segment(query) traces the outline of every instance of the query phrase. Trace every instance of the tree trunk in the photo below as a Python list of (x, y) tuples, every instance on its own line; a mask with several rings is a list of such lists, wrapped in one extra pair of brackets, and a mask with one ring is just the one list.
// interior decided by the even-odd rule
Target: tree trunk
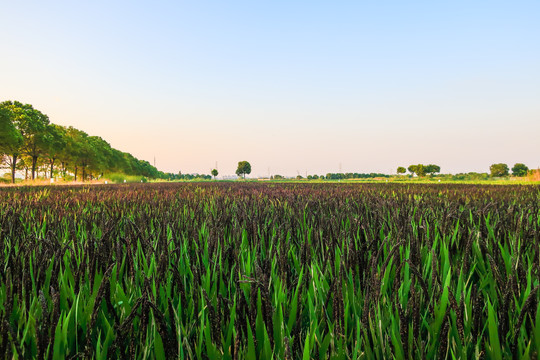
[(18, 157), (17, 155), (13, 155), (12, 157), (11, 168), (12, 182), (14, 185), (15, 181), (16, 163), (17, 163)]
[(55, 158), (51, 159), (50, 164), (51, 165), (50, 170), (50, 177), (52, 180), (53, 176), (53, 168), (55, 159), (53, 159)]
[(35, 178), (35, 176), (37, 161), (38, 157), (36, 156), (32, 156), (32, 168), (31, 172), (32, 176), (32, 180), (36, 179)]
[(82, 182), (84, 182), (86, 177), (86, 170), (85, 166), (83, 166), (82, 171), (83, 171), (82, 176)]
[(74, 177), (74, 181), (77, 181), (77, 176), (78, 168), (79, 167), (75, 166)]

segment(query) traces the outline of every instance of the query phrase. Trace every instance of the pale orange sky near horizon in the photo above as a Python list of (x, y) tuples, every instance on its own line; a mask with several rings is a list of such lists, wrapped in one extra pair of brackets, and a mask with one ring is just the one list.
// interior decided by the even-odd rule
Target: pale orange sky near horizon
[(53, 123), (74, 127), (103, 138), (116, 148), (157, 164), (158, 169), (169, 172), (209, 173), (217, 161), (220, 175), (233, 175), (238, 161), (247, 160), (252, 164), (252, 176), (323, 174), (340, 171), (395, 173), (396, 167), (429, 162), (440, 165), (443, 173), (488, 172), (490, 164), (523, 162), (532, 168), (540, 167), (540, 24), (535, 20), (540, 4), (533, 2), (474, 4), (459, 1), (453, 4), (410, 3), (407, 7), (395, 1), (385, 4), (282, 2), (256, 5), (246, 1), (195, 3), (162, 2), (155, 6), (128, 2), (111, 5), (105, 2), (82, 4), (21, 1), (4, 5), (0, 18), (0, 52), (0, 100), (16, 100), (30, 104), (48, 115)]

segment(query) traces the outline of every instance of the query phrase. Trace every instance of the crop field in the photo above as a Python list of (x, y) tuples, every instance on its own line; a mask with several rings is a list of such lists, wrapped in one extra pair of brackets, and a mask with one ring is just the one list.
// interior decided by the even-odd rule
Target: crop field
[(89, 186), (13, 187), (0, 190), (0, 358), (184, 359), (430, 359), (435, 358), (538, 359), (540, 351), (540, 187), (439, 184), (277, 184), (208, 182)]

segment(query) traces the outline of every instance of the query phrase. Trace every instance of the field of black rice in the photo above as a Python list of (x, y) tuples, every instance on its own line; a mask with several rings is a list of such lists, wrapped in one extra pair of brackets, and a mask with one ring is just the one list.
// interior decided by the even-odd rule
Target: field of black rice
[(0, 188), (0, 358), (191, 359), (351, 359), (538, 358), (540, 350), (540, 187), (471, 185), (186, 183), (56, 187)]

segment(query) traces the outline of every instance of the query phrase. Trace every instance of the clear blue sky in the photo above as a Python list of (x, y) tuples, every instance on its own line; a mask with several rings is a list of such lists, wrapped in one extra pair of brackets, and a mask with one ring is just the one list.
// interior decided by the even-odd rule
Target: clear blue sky
[(152, 162), (155, 155), (160, 170), (208, 173), (217, 161), (220, 174), (234, 174), (238, 160), (249, 160), (255, 175), (338, 172), (339, 168), (347, 172), (395, 172), (396, 166), (418, 163), (439, 163), (443, 172), (486, 171), (494, 162), (524, 162), (530, 167), (540, 167), (540, 1), (532, 1), (202, 1), (15, 1), (4, 2), (0, 8), (0, 100), (17, 100), (31, 104), (48, 115), (53, 123), (70, 125), (108, 140), (112, 146)]

